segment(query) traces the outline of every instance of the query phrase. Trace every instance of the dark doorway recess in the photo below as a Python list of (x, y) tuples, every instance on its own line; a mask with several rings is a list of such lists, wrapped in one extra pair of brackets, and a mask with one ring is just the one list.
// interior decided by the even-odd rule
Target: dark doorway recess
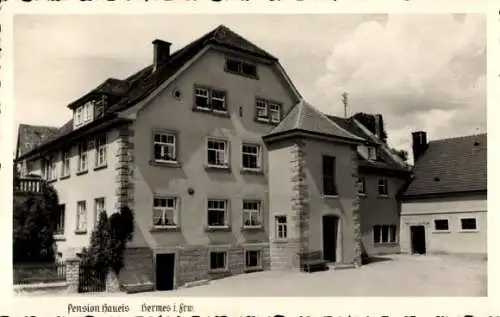
[(323, 234), (323, 256), (325, 261), (332, 262), (336, 262), (337, 244), (337, 240), (338, 228), (339, 220), (337, 216), (331, 215), (325, 215), (322, 220)]
[(410, 227), (411, 233), (411, 241), (412, 253), (415, 254), (425, 254), (426, 252), (426, 239), (425, 228), (422, 224), (417, 226), (412, 226)]
[(171, 253), (166, 254), (156, 254), (156, 289), (162, 291), (169, 290), (173, 290), (174, 286), (174, 278), (175, 258), (175, 254)]

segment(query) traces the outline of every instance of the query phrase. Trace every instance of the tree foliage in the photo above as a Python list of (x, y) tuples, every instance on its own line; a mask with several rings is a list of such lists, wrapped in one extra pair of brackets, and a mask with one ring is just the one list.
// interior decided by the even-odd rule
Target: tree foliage
[(58, 219), (59, 201), (57, 193), (52, 186), (46, 186), (40, 195), (32, 195), (21, 201), (14, 199), (13, 222), (13, 263), (34, 262), (53, 262), (55, 259), (55, 246), (54, 235)]
[(82, 251), (82, 264), (93, 268), (102, 272), (106, 273), (111, 269), (118, 274), (123, 267), (124, 252), (126, 248), (126, 243), (132, 239), (134, 223), (133, 212), (129, 207), (125, 206), (120, 209), (120, 211), (113, 214), (108, 218), (107, 214), (104, 212), (100, 215), (98, 224), (92, 233), (90, 246)]

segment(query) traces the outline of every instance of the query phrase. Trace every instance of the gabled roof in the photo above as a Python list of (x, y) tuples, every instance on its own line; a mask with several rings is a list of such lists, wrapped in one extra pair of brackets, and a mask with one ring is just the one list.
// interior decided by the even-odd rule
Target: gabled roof
[(58, 128), (57, 127), (22, 124), (20, 124), (18, 128), (18, 133), (17, 148), (16, 157), (19, 157), (30, 151), (32, 149), (36, 147), (44, 140), (52, 135), (57, 132)]
[[(108, 99), (108, 105), (104, 111), (104, 117), (109, 119), (116, 117), (117, 113), (126, 109), (134, 105), (147, 97), (163, 83), (175, 74), (194, 57), (210, 44), (231, 49), (249, 54), (268, 61), (271, 63), (277, 62), (277, 58), (242, 37), (223, 25), (218, 26), (218, 27), (170, 55), (169, 59), (158, 67), (153, 73), (153, 65), (149, 65), (134, 74), (123, 80), (112, 78), (108, 79), (85, 95), (67, 106), (71, 109), (90, 98), (95, 96), (104, 95), (112, 97)], [(51, 138), (46, 140), (42, 145), (48, 144), (71, 133), (73, 128), (71, 119)], [(29, 151), (25, 155), (33, 153), (36, 149)]]
[(270, 138), (284, 135), (290, 132), (303, 132), (311, 134), (320, 135), (345, 140), (360, 142), (365, 140), (349, 132), (341, 127), (331, 120), (324, 114), (305, 101), (301, 100), (271, 132), (264, 137), (268, 139)]
[(437, 140), (429, 142), (427, 150), (424, 153), (415, 163), (414, 170), (414, 177), (402, 196), (408, 198), (429, 195), (465, 192), (487, 191), (487, 134), (479, 134), (467, 136), (447, 139)]

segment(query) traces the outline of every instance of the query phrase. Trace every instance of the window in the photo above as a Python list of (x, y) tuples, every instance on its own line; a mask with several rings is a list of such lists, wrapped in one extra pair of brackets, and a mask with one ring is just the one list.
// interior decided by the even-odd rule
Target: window
[(261, 151), (261, 147), (260, 145), (252, 144), (243, 144), (242, 147), (242, 167), (245, 169), (256, 170), (260, 170), (261, 168), (261, 157), (262, 159)]
[(64, 235), (65, 223), (65, 205), (63, 204), (61, 204), (57, 210), (58, 214), (57, 215), (57, 220), (55, 234), (58, 235)]
[(368, 148), (367, 146), (368, 158), (370, 160), (375, 160), (377, 159), (377, 155), (375, 147), (373, 147), (369, 146)]
[(375, 244), (385, 244), (396, 243), (397, 238), (396, 225), (375, 225), (373, 228), (373, 239)]
[(78, 201), (77, 204), (77, 216), (76, 231), (80, 233), (86, 232), (87, 230), (87, 215), (86, 202), (84, 201)]
[(226, 71), (227, 71), (241, 75), (250, 77), (255, 78), (257, 77), (257, 67), (256, 65), (231, 58), (227, 58), (226, 61)]
[(283, 216), (276, 216), (275, 219), (275, 235), (277, 240), (285, 240), (287, 237), (287, 220), (286, 216), (282, 215)]
[(448, 231), (449, 229), (449, 224), (447, 219), (438, 219), (434, 220), (434, 226), (436, 231)]
[(96, 139), (96, 167), (101, 167), (106, 165), (107, 163), (107, 153), (106, 149), (107, 145), (107, 136), (105, 133), (104, 135), (98, 136)]
[(88, 146), (87, 142), (84, 142), (79, 144), (78, 149), (79, 156), (78, 159), (78, 171), (81, 172), (87, 171), (88, 165), (87, 154)]
[(82, 108), (81, 106), (76, 109), (75, 118), (75, 125), (78, 125), (82, 123), (82, 118), (83, 106)]
[(388, 196), (388, 187), (387, 180), (386, 178), (382, 178), (378, 180), (378, 192), (380, 196)]
[(70, 175), (70, 153), (71, 155), (70, 149), (65, 149), (67, 150), (63, 150), (62, 155), (62, 160), (61, 177), (65, 177)]
[(228, 227), (227, 210), (227, 200), (208, 200), (207, 212), (208, 220), (208, 227)]
[(246, 200), (244, 201), (243, 202), (243, 227), (260, 227), (261, 225), (262, 214), (261, 209), (261, 201), (252, 201)]
[(229, 159), (228, 142), (223, 140), (208, 139), (207, 144), (207, 165), (213, 167), (229, 167)]
[(245, 253), (245, 267), (248, 268), (257, 268), (261, 267), (261, 251), (259, 250), (246, 250)]
[(336, 175), (335, 167), (336, 163), (335, 157), (329, 156), (323, 156), (323, 194), (327, 196), (333, 196), (337, 195), (337, 191), (335, 179)]
[(212, 111), (217, 112), (227, 112), (226, 97), (226, 93), (223, 91), (210, 88), (195, 87), (195, 100), (196, 108), (204, 110)]
[(48, 163), (49, 161), (49, 169), (48, 176), (48, 180), (53, 180), (57, 179), (57, 168), (55, 155), (54, 155), (50, 157)]
[(154, 132), (154, 160), (157, 162), (176, 162), (176, 135), (172, 133), (162, 132)]
[(177, 199), (174, 197), (162, 198), (158, 197), (154, 198), (153, 209), (153, 223), (155, 227), (177, 227)]
[(95, 212), (94, 221), (96, 225), (98, 224), (100, 217), (100, 216), (102, 213), (106, 213), (105, 198), (103, 197), (99, 198), (96, 198), (95, 201), (94, 206), (95, 204)]
[(90, 110), (91, 103), (89, 102), (83, 106), (83, 119), (85, 123), (91, 119), (91, 108)]
[(281, 119), (281, 104), (275, 103), (262, 99), (256, 99), (256, 116), (257, 120), (262, 121), (270, 121), (274, 123), (279, 123)]
[(210, 270), (215, 271), (222, 270), (226, 270), (227, 266), (227, 253), (222, 251), (215, 251), (217, 252), (212, 251), (211, 253), (210, 251)]
[(357, 187), (359, 195), (360, 194), (366, 194), (366, 184), (365, 179), (364, 177), (360, 177), (357, 182)]
[(462, 219), (461, 220), (461, 229), (464, 230), (477, 230), (477, 223), (475, 218), (464, 218)]

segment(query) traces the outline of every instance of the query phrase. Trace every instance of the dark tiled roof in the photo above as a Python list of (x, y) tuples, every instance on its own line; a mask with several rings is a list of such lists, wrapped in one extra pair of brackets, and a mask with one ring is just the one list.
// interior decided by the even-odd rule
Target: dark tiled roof
[[(145, 98), (175, 73), (205, 47), (210, 44), (221, 46), (244, 52), (272, 61), (277, 61), (277, 58), (268, 53), (229, 29), (225, 25), (220, 25), (215, 29), (177, 51), (171, 54), (170, 58), (164, 63), (153, 73), (153, 64), (145, 67), (136, 73), (123, 80), (110, 78), (94, 89), (68, 106), (69, 108), (73, 108), (90, 97), (97, 95), (105, 95), (113, 97), (108, 99), (108, 106), (105, 110), (105, 115), (111, 117), (118, 112), (124, 110)], [(47, 138), (43, 144), (49, 143), (65, 136), (72, 132), (72, 119), (55, 133), (52, 138)]]
[(425, 195), (440, 194), (473, 191), (483, 191), (487, 190), (487, 134), (475, 135), (432, 141), (429, 144), (428, 148), (415, 164), (414, 171), (414, 177), (402, 197)]
[(363, 141), (363, 139), (349, 132), (338, 125), (324, 114), (303, 100), (298, 103), (282, 121), (279, 125), (272, 130), (266, 137), (282, 134), (293, 131), (303, 131), (345, 139), (360, 141)]
[(344, 129), (355, 135), (368, 141), (370, 140), (368, 135), (355, 123), (353, 118), (343, 118), (335, 116), (329, 115), (327, 115), (328, 118)]
[(18, 157), (28, 152), (32, 149), (36, 147), (49, 137), (53, 135), (57, 132), (58, 128), (49, 126), (41, 126), (24, 124), (20, 124), (18, 128), (17, 153)]

